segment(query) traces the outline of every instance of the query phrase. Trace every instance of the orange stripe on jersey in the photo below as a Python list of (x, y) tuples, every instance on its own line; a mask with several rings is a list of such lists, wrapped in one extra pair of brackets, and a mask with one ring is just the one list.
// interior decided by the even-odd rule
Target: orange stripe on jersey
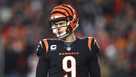
[(48, 51), (48, 43), (47, 39), (45, 39), (43, 40), (46, 50), (46, 54)]
[(88, 44), (89, 50), (92, 46), (92, 43), (93, 37), (88, 37)]

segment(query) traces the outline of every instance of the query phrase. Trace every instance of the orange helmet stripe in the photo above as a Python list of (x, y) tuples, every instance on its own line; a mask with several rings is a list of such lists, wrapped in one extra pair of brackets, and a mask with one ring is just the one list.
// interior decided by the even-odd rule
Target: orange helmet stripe
[(62, 7), (58, 7), (54, 9), (61, 9), (65, 10), (68, 14), (69, 15), (71, 15), (71, 12), (68, 11), (68, 9)]
[(55, 15), (59, 14), (65, 16), (66, 16), (66, 14), (62, 12), (58, 11), (55, 11), (50, 14), (52, 15), (57, 14)]
[(59, 13), (65, 15), (66, 16), (70, 15), (65, 11), (67, 10), (61, 9), (56, 9), (54, 10), (53, 10), (51, 14), (55, 13)]
[(62, 8), (66, 10), (68, 11), (66, 12), (70, 13), (68, 14), (72, 16), (73, 15), (73, 11), (72, 8), (69, 7), (64, 5), (62, 5), (55, 8)]
[(73, 8), (66, 5), (62, 5), (67, 8), (71, 11), (72, 15), (74, 15)]

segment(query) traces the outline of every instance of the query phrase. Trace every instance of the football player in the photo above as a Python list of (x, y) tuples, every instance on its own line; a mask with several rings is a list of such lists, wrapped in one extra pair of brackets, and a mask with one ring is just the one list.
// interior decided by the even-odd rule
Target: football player
[(36, 71), (36, 77), (100, 77), (100, 69), (98, 59), (99, 49), (95, 39), (93, 37), (83, 38), (82, 39), (77, 37), (74, 33), (74, 32), (79, 25), (78, 26), (79, 18), (77, 12), (71, 5), (67, 4), (60, 4), (56, 6), (55, 6), (50, 13), (49, 21), (53, 33), (56, 35), (57, 39), (48, 39), (46, 38), (41, 40), (38, 45), (36, 53), (39, 57), (39, 60)]

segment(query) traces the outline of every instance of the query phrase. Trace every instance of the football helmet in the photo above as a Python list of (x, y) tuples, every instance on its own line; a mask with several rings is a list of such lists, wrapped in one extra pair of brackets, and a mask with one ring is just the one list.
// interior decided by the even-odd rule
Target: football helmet
[(53, 33), (54, 33), (58, 36), (57, 37), (61, 38), (65, 38), (66, 37), (75, 31), (78, 26), (79, 17), (78, 16), (77, 12), (71, 5), (67, 4), (62, 4), (55, 6), (50, 13), (49, 20), (49, 21), (51, 25), (52, 26), (57, 22), (60, 21), (66, 21), (66, 25), (64, 25), (68, 28), (66, 28), (66, 32), (60, 33), (56, 33), (54, 32), (58, 32), (54, 30), (53, 29), (54, 28), (56, 27), (53, 27), (52, 29), (53, 31)]

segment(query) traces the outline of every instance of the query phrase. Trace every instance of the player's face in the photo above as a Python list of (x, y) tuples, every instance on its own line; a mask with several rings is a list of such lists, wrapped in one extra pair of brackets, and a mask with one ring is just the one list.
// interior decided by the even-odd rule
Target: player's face
[(51, 24), (51, 27), (53, 32), (58, 38), (62, 37), (66, 34), (67, 26), (67, 21), (65, 20), (60, 20), (62, 21), (53, 22), (55, 23)]

